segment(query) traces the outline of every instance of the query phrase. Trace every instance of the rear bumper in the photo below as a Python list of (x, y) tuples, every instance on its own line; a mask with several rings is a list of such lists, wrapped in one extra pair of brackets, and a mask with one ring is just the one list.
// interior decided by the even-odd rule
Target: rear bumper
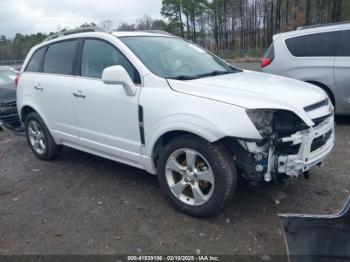
[(283, 142), (291, 142), (295, 145), (300, 145), (300, 149), (298, 154), (294, 155), (284, 156), (277, 156), (277, 167), (278, 173), (286, 174), (288, 176), (294, 177), (299, 175), (308, 171), (313, 167), (317, 165), (322, 163), (328, 156), (331, 152), (334, 146), (335, 137), (334, 118), (333, 116), (328, 118), (323, 122), (316, 127), (311, 128), (305, 131), (301, 131), (290, 137), (283, 139)]

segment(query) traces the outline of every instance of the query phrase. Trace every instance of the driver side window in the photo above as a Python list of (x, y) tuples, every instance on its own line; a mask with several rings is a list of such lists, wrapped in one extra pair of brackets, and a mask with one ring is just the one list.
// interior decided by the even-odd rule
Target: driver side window
[(141, 84), (140, 76), (138, 72), (134, 67), (121, 52), (111, 45), (103, 41), (93, 39), (89, 39), (84, 41), (83, 52), (82, 50), (81, 72), (81, 76), (101, 79), (102, 75), (104, 69), (111, 66), (118, 65), (123, 66), (128, 73), (135, 84)]

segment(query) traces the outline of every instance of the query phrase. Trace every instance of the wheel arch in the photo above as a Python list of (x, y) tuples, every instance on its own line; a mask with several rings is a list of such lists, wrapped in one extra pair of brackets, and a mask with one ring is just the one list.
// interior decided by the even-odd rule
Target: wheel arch
[(43, 113), (38, 107), (33, 104), (29, 103), (27, 103), (23, 105), (22, 106), (19, 113), (21, 122), (23, 123), (25, 122), (25, 118), (31, 113), (34, 112), (38, 114), (43, 120), (48, 129), (50, 130), (49, 121), (48, 123), (47, 119)]
[(177, 137), (184, 135), (190, 135), (202, 139), (211, 143), (215, 142), (221, 139), (222, 139), (222, 137), (218, 137), (206, 131), (200, 130), (200, 128), (196, 130), (193, 130), (185, 128), (179, 128), (175, 129), (167, 130), (157, 135), (155, 139), (154, 137), (151, 142), (148, 150), (148, 154), (151, 158), (154, 166), (156, 169), (157, 165), (157, 160), (163, 148), (171, 141)]
[(24, 123), (26, 118), (30, 113), (35, 112), (37, 113), (36, 110), (35, 110), (30, 106), (24, 106), (21, 110), (20, 114), (20, 118), (22, 122), (23, 123)]

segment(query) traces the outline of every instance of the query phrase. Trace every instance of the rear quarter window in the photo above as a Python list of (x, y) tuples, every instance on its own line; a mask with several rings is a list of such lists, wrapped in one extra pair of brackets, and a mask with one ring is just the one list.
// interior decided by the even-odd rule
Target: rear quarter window
[(338, 32), (329, 32), (325, 33), (320, 33), (301, 36), (292, 38), (285, 40), (287, 47), (292, 55), (296, 57), (331, 57), (336, 55), (337, 43)]
[(51, 44), (47, 49), (44, 61), (43, 70), (44, 73), (48, 73), (66, 75), (73, 75), (75, 57), (77, 48), (78, 40), (72, 40)]
[(269, 58), (273, 60), (275, 57), (275, 55), (274, 44), (272, 43), (267, 50), (264, 56), (264, 57)]
[(47, 47), (43, 47), (35, 52), (31, 58), (25, 71), (30, 72), (41, 72), (41, 70), (42, 60), (43, 60), (46, 48)]

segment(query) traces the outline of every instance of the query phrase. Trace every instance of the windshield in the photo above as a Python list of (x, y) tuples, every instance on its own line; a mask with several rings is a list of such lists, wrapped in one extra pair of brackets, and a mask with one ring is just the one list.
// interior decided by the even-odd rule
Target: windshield
[(179, 38), (165, 37), (150, 37), (144, 36), (136, 37), (123, 37), (119, 39), (126, 44), (151, 71), (159, 77), (183, 80), (193, 79), (202, 77), (233, 73), (237, 71), (216, 57), (210, 54), (203, 49), (191, 43)]

